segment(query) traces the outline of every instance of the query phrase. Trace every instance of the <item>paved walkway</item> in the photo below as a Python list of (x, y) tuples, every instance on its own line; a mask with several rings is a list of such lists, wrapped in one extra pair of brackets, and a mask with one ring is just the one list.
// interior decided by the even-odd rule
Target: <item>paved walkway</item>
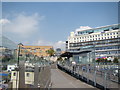
[(58, 69), (51, 69), (51, 75), (52, 73), (51, 78), (52, 84), (52, 88), (89, 88), (94, 89), (94, 87), (85, 83), (81, 81), (76, 79), (76, 78), (73, 77)]

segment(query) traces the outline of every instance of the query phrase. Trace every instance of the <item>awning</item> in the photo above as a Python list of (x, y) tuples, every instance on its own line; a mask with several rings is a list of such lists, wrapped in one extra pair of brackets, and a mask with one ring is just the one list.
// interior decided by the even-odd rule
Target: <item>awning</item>
[(88, 53), (92, 51), (81, 51), (79, 52), (66, 52), (60, 55), (62, 57), (72, 57), (74, 55), (78, 55)]

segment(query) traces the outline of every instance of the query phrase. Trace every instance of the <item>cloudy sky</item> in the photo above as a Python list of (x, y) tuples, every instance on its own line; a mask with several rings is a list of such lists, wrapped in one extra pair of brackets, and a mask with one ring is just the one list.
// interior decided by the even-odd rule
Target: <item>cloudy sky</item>
[(51, 45), (55, 47), (55, 48), (59, 47), (63, 49), (64, 49), (64, 45), (67, 38), (71, 31), (74, 31), (80, 27), (84, 27), (83, 28), (86, 26), (92, 28), (108, 25), (115, 24), (119, 23), (118, 22), (118, 3), (116, 2), (69, 2), (33, 2), (35, 3), (31, 2), (3, 2), (2, 5), (2, 19), (0, 20), (0, 24), (2, 24), (3, 28), (2, 27), (3, 33), (3, 35), (7, 37), (13, 41), (17, 43), (21, 42), (26, 45)]

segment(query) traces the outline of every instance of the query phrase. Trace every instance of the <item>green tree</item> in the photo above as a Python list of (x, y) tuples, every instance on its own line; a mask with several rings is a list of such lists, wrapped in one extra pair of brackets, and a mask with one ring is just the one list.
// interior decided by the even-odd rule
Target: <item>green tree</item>
[(56, 59), (59, 61), (63, 61), (62, 57), (60, 57)]
[(118, 58), (114, 58), (113, 63), (119, 63)]
[(46, 51), (47, 53), (48, 54), (50, 55), (48, 56), (53, 56), (55, 53), (54, 49), (50, 49)]
[(110, 63), (113, 61), (109, 60), (107, 61)]

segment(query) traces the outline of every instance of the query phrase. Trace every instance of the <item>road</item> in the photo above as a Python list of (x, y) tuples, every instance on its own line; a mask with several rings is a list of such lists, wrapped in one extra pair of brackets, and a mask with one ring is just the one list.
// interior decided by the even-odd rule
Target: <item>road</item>
[(51, 69), (51, 74), (52, 88), (91, 88), (92, 90), (95, 89), (96, 90), (96, 88), (94, 88), (94, 87), (83, 82), (73, 77), (58, 69)]

